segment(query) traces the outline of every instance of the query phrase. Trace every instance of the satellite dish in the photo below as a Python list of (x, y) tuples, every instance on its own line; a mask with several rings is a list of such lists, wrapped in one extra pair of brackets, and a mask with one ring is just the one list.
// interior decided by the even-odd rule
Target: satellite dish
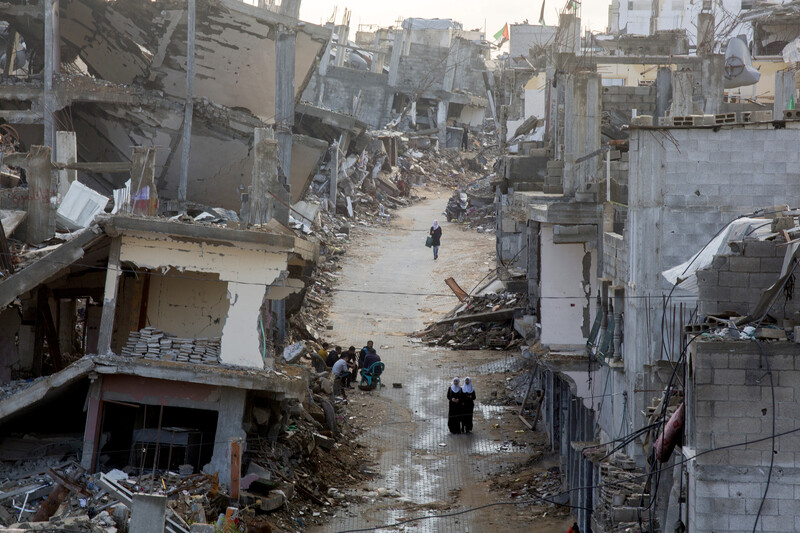
[(725, 57), (724, 78), (724, 88), (728, 89), (752, 85), (756, 83), (760, 80), (760, 73), (752, 65), (751, 57), (746, 43), (741, 37), (735, 37), (730, 39), (727, 45)]

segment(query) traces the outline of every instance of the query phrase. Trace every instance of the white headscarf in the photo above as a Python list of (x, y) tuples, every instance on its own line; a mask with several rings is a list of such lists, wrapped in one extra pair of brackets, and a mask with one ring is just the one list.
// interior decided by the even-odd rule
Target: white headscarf
[(454, 378), (450, 388), (451, 389), (453, 393), (458, 393), (461, 389), (459, 385), (459, 378), (457, 377), (455, 378)]
[[(468, 394), (471, 394), (474, 390), (472, 383), (472, 381), (470, 377), (465, 377), (464, 380), (464, 384), (462, 387), (462, 391)], [(469, 381), (469, 383), (466, 382)]]
[(433, 221), (433, 228), (434, 230), (439, 228), (438, 219), (437, 219)]

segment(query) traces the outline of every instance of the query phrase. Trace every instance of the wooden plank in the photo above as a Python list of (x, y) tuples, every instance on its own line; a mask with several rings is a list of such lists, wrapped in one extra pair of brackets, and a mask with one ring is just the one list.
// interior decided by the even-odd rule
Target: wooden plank
[(454, 293), (458, 297), (459, 301), (463, 302), (467, 300), (469, 296), (458, 284), (452, 277), (448, 277), (450, 278), (445, 279), (445, 282), (448, 286)]

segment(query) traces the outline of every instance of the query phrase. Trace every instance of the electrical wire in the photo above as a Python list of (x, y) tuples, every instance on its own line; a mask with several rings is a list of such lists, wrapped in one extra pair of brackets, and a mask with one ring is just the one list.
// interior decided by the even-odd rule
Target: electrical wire
[(774, 467), (774, 458), (776, 453), (776, 401), (773, 375), (771, 369), (768, 358), (760, 342), (754, 337), (750, 338), (758, 347), (765, 364), (770, 381), (772, 408), (772, 442), (770, 458), (770, 463), (765, 488), (759, 506), (755, 519), (752, 532), (755, 533), (757, 528), (766, 499), (772, 478)]
[[(444, 518), (466, 514), (490, 507), (504, 505), (517, 505), (533, 503), (543, 501), (570, 508), (591, 511), (583, 507), (561, 504), (546, 498), (533, 498), (533, 499), (510, 502), (498, 502), (470, 508), (455, 512), (438, 515), (431, 515), (408, 519), (391, 524), (387, 524), (365, 528), (341, 530), (336, 533), (359, 533), (391, 528), (407, 523), (440, 518)], [(715, 452), (739, 447), (746, 446), (800, 432), (800, 426), (795, 428), (766, 437), (708, 449), (677, 461), (673, 464), (655, 470), (659, 473), (694, 460), (702, 456)], [(607, 487), (616, 487), (621, 484), (649, 477), (649, 473), (628, 477), (619, 482), (607, 482), (585, 486), (576, 487), (556, 493), (550, 496), (553, 498), (569, 494), (573, 492), (591, 490)]]

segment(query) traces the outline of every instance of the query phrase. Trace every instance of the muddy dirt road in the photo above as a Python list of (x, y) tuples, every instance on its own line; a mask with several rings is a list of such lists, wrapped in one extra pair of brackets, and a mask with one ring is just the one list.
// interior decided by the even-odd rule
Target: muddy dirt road
[[(364, 465), (363, 470), (375, 473), (366, 489), (386, 488), (399, 493), (399, 497), (363, 498), (362, 503), (337, 508), (330, 524), (314, 531), (344, 531), (374, 528), (411, 518), (456, 513), (493, 502), (509, 501), (510, 494), (489, 490), (490, 480), (525, 462), (541, 447), (543, 435), (526, 431), (512, 407), (491, 404), (492, 393), (502, 395), (505, 382), (520, 366), (518, 354), (499, 351), (454, 351), (425, 347), (407, 335), (424, 327), (424, 323), (449, 311), (457, 302), (442, 281), (451, 275), (469, 292), (494, 266), (494, 234), (480, 234), (443, 221), (442, 213), (450, 191), (424, 189), (427, 200), (395, 213), (389, 226), (353, 231), (353, 243), (348, 254), (331, 312), (331, 343), (360, 348), (371, 338), (387, 367), (383, 377), (386, 388), (366, 393), (355, 390), (349, 393), (348, 424), (363, 430), (360, 442), (376, 451), (374, 464)], [(565, 531), (572, 520), (543, 509), (518, 505), (503, 505), (442, 518), (430, 518), (378, 531), (461, 532), (503, 531), (508, 532)], [(446, 425), (446, 391), (453, 376), (472, 376), (478, 396), (473, 434), (451, 436)], [(439, 260), (434, 261), (431, 250), (423, 245), (433, 218), (442, 220), (443, 234)]]

